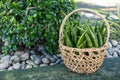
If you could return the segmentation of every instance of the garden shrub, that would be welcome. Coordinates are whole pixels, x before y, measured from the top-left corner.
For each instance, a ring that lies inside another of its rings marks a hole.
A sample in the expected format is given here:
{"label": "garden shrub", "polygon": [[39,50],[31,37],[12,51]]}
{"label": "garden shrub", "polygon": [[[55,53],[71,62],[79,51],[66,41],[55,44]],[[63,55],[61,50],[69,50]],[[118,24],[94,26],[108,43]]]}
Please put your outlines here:
{"label": "garden shrub", "polygon": [[64,14],[68,14],[70,12],[74,9],[75,9],[75,4],[73,0],[35,0],[0,0],[0,38],[4,44],[2,47],[2,52],[4,53],[8,53],[12,51],[16,51],[17,50],[19,46],[23,46],[23,45],[28,48],[31,48],[32,45],[35,45],[36,42],[40,40],[44,40],[45,50],[49,53],[55,54],[58,53],[58,41],[59,29],[62,21],[65,16]]}

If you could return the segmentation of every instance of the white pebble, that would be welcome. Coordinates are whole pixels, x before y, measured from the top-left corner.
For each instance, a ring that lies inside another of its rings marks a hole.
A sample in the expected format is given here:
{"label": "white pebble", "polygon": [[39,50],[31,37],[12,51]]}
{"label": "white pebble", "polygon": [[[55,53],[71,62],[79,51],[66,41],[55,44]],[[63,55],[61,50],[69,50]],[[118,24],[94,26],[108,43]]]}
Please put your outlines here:
{"label": "white pebble", "polygon": [[113,46],[117,46],[118,44],[117,40],[111,40],[111,42]]}
{"label": "white pebble", "polygon": [[114,52],[113,55],[113,57],[118,57],[118,56],[117,52]]}

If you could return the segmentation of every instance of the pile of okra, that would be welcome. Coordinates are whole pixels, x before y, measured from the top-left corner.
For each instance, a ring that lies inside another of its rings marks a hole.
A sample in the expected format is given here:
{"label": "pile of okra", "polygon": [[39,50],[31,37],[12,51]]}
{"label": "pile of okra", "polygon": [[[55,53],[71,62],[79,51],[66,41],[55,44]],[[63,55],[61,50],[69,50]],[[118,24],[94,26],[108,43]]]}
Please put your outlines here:
{"label": "pile of okra", "polygon": [[93,48],[93,47],[95,48],[102,47],[106,41],[107,30],[105,24],[103,20],[95,20],[87,19],[87,20],[83,22],[76,20],[75,19],[71,21],[68,19],[66,22],[66,24],[64,30],[64,42],[63,40],[64,45],[71,47],[78,48]]}

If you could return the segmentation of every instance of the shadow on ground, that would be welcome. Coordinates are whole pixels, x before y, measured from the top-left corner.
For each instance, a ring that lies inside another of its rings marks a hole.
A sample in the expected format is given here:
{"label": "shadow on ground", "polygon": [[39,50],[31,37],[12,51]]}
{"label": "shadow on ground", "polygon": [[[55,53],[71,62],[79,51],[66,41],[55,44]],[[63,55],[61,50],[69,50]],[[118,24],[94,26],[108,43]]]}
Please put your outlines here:
{"label": "shadow on ground", "polygon": [[120,63],[120,58],[106,58],[104,61],[104,62],[101,68],[97,71],[95,73],[86,75],[87,74],[79,74],[72,72],[68,69],[62,64],[52,66],[48,66],[43,68],[36,68],[28,69],[18,70],[8,71],[0,72],[0,80],[120,80],[120,66],[119,61]]}

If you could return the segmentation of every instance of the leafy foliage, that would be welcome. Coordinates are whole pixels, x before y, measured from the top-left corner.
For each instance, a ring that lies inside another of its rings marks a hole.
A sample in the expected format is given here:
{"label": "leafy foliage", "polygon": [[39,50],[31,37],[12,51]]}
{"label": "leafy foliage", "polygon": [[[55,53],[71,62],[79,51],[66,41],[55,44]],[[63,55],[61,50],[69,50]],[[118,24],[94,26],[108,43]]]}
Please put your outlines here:
{"label": "leafy foliage", "polygon": [[75,8],[75,4],[73,0],[45,0],[47,1],[39,0],[1,0],[0,3],[0,38],[3,42],[8,43],[3,46],[2,47],[2,52],[4,53],[8,53],[8,52],[17,50],[19,46],[24,45],[24,46],[29,48],[33,45],[39,40],[44,40],[45,42],[45,49],[50,53],[58,53],[58,38],[59,28],[62,21],[62,19],[66,16],[63,14],[67,14],[70,12]]}
{"label": "leafy foliage", "polygon": [[[117,8],[117,12],[116,10],[117,14],[115,14],[101,10],[97,10],[99,9],[95,10],[102,14],[108,16],[106,17],[110,25],[111,33],[110,38],[113,39],[119,39],[120,37],[120,33],[119,35],[120,31],[120,5],[118,4]],[[116,17],[113,17],[114,16]]]}
{"label": "leafy foliage", "polygon": [[[111,18],[112,19],[108,19],[109,23],[110,23],[111,31],[111,38],[114,39],[119,39],[120,37],[120,33],[119,35],[120,31],[120,5],[117,6],[117,12],[116,10],[117,14],[116,15],[114,14],[109,14],[115,16],[116,16],[117,19]],[[110,15],[109,17],[111,17]]]}
{"label": "leafy foliage", "polygon": [[119,39],[120,37],[120,4],[118,4],[117,9],[117,15],[115,15],[119,18],[116,20],[112,20],[110,21],[111,25],[112,26],[114,27],[111,27],[112,31],[111,29],[112,35],[111,33],[112,37],[112,38],[117,39]]}

